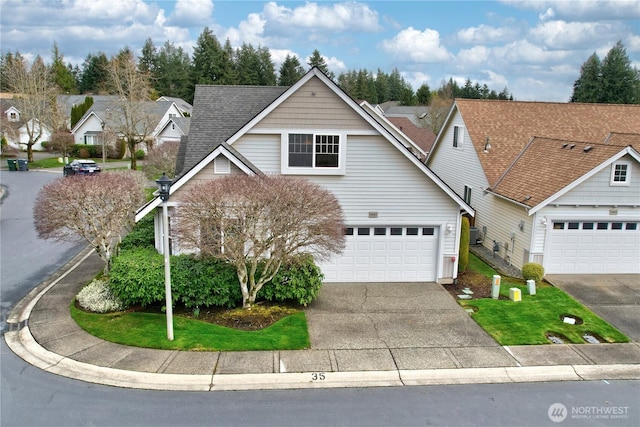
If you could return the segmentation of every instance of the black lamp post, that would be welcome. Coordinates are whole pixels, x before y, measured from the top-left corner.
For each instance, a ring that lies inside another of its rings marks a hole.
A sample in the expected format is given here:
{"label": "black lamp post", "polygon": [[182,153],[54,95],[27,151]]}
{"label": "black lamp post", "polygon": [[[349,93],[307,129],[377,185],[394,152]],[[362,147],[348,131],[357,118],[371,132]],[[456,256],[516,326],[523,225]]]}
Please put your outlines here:
{"label": "black lamp post", "polygon": [[104,132],[105,128],[105,123],[103,120],[101,123],[102,133],[101,131],[102,149],[102,163],[104,164],[106,163],[105,136]]}
{"label": "black lamp post", "polygon": [[159,195],[162,201],[163,211],[163,225],[162,229],[163,239],[163,247],[165,274],[166,313],[167,321],[167,337],[169,341],[173,340],[172,302],[171,291],[170,262],[169,237],[168,208],[167,203],[169,199],[170,191],[172,180],[167,177],[165,173],[163,173],[162,177],[155,181],[157,182],[159,189]]}

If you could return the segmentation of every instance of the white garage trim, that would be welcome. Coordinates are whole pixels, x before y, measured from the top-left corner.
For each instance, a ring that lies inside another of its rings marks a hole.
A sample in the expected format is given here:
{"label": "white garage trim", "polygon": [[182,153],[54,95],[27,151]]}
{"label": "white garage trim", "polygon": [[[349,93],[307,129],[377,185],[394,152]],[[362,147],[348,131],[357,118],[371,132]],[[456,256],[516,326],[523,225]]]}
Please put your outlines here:
{"label": "white garage trim", "polygon": [[590,220],[554,220],[549,231],[544,265],[546,273],[553,274],[619,274],[640,273],[640,221],[610,220]]}
{"label": "white garage trim", "polygon": [[361,226],[349,227],[345,229],[345,248],[342,254],[334,256],[328,261],[318,263],[325,277],[325,282],[407,282],[436,281],[438,273],[438,262],[440,249],[439,226],[387,226]]}

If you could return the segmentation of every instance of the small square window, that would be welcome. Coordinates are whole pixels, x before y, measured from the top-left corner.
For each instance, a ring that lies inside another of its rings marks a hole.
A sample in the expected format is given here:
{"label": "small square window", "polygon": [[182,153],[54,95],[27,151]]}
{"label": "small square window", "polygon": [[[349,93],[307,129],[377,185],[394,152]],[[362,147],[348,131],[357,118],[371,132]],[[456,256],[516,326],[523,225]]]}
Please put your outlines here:
{"label": "small square window", "polygon": [[624,225],[620,222],[615,222],[611,224],[611,229],[614,230],[622,230],[623,226]]}
{"label": "small square window", "polygon": [[597,230],[607,230],[609,225],[609,223],[603,222],[601,223],[597,223]]}
{"label": "small square window", "polygon": [[350,236],[354,235],[354,229],[351,227],[347,228],[345,228],[344,231],[344,235],[352,235]]}
{"label": "small square window", "polygon": [[568,229],[573,229],[571,230],[579,229],[579,223],[577,222],[569,222],[568,225]]}
{"label": "small square window", "polygon": [[413,236],[418,235],[418,233],[419,229],[416,227],[410,227],[408,228],[407,229],[406,234],[409,235]]}
{"label": "small square window", "polygon": [[611,176],[611,180],[610,184],[613,186],[629,186],[630,182],[631,163],[625,162],[617,162],[612,165]]}
{"label": "small square window", "polygon": [[594,223],[590,222],[584,222],[582,228],[584,230],[593,230],[594,228]]}
{"label": "small square window", "polygon": [[359,227],[357,233],[359,236],[363,236],[370,235],[370,228],[366,227],[367,228]]}
{"label": "small square window", "polygon": [[565,223],[563,222],[554,222],[553,225],[553,229],[557,230],[561,230],[565,228]]}
{"label": "small square window", "polygon": [[390,235],[397,236],[401,236],[402,234],[402,230],[404,229],[397,227],[393,227],[391,228],[390,229]]}
{"label": "small square window", "polygon": [[422,234],[425,235],[434,235],[434,228],[428,227],[430,228],[423,228],[422,230]]}
{"label": "small square window", "polygon": [[627,230],[636,230],[638,224],[636,223],[626,223],[625,228]]}
{"label": "small square window", "polygon": [[378,227],[377,227],[375,228],[374,229],[374,235],[386,235],[386,231],[387,229],[383,227],[382,228]]}

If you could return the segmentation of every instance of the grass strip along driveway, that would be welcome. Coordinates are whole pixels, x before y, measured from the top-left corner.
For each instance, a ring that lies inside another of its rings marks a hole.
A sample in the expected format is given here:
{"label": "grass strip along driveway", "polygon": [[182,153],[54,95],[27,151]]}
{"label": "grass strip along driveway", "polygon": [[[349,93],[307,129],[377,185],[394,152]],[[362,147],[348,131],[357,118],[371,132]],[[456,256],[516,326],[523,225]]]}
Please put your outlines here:
{"label": "grass strip along driveway", "polygon": [[283,350],[304,349],[310,346],[305,313],[301,311],[284,318],[270,326],[260,330],[250,331],[239,330],[184,317],[174,316],[174,341],[168,341],[166,334],[166,316],[162,314],[135,312],[130,313],[122,312],[103,314],[88,313],[80,310],[72,303],[70,308],[72,317],[82,329],[95,336],[104,340],[125,345],[148,348],[174,350],[213,351]]}
{"label": "grass strip along driveway", "polygon": [[[550,335],[560,339],[566,344],[571,343],[577,344],[589,342],[584,338],[585,334],[596,338],[602,343],[629,342],[628,338],[588,309],[577,302],[563,291],[546,283],[538,284],[536,294],[529,296],[525,281],[502,276],[500,291],[500,298],[496,300],[489,298],[459,301],[462,306],[475,309],[471,317],[501,345],[522,345],[551,344]],[[490,281],[492,276],[499,273],[471,254],[469,267],[485,276]],[[520,288],[523,301],[515,302],[509,299],[509,288]],[[564,321],[568,316],[568,321],[575,319],[577,323],[573,324]]]}

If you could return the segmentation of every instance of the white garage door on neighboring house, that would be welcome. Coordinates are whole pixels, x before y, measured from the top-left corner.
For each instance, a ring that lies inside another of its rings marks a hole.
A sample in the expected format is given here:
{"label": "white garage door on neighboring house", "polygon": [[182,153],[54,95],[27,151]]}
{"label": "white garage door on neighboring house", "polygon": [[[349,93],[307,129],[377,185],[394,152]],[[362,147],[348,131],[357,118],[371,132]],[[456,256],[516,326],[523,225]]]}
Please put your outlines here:
{"label": "white garage door on neighboring house", "polygon": [[334,256],[331,260],[318,263],[327,282],[379,282],[390,281],[401,282],[436,281],[437,267],[438,229],[434,227],[379,227],[350,227],[345,229],[346,245],[342,254]]}
{"label": "white garage door on neighboring house", "polygon": [[640,273],[640,226],[639,222],[615,221],[586,221],[554,221],[550,233],[549,246],[545,256],[545,272],[551,274],[617,274]]}

